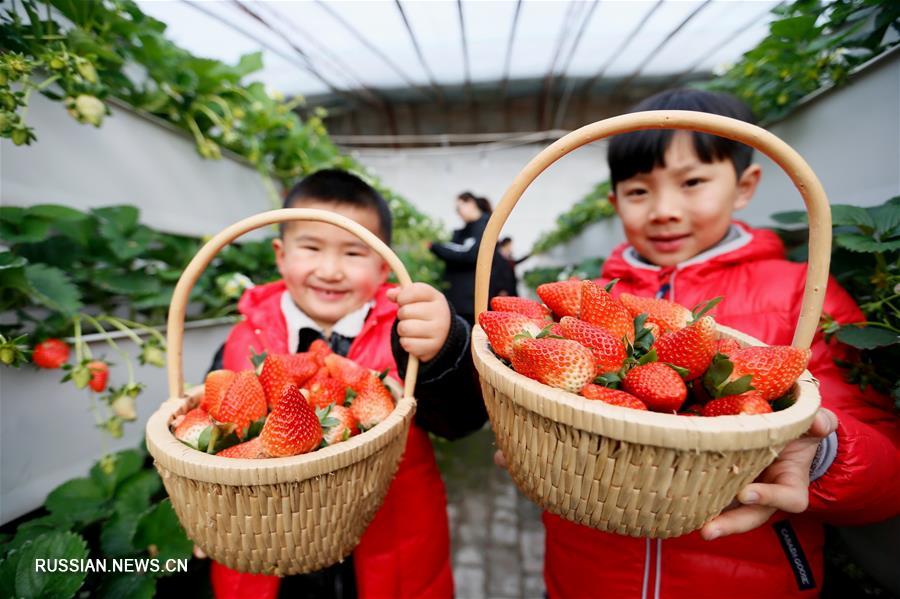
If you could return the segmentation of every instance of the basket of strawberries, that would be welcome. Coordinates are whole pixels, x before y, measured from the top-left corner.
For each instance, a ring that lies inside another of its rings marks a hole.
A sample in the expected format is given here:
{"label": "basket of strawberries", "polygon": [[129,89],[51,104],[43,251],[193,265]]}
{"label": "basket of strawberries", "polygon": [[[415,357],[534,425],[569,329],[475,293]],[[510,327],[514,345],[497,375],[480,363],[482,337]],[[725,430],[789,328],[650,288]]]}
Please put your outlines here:
{"label": "basket of strawberries", "polygon": [[[546,510],[578,524],[629,536],[667,538],[690,533],[718,514],[771,463],[784,446],[807,431],[821,402],[816,382],[806,368],[824,298],[830,252],[830,209],[820,182],[802,158],[777,137],[756,126],[722,116],[686,111],[649,111],[625,115],[594,123],[566,135],[536,156],[515,179],[489,221],[478,254],[475,306],[478,322],[472,334],[472,349],[491,423],[512,478],[522,492]],[[710,312],[718,299],[692,310],[668,300],[621,295],[592,281],[562,281],[538,286],[539,300],[495,297],[486,311],[491,260],[500,229],[526,188],[543,170],[571,150],[608,136],[651,128],[698,130],[740,141],[764,152],[789,174],[806,202],[810,225],[810,265],[798,324],[792,346],[768,346],[745,334],[716,323]]]}
{"label": "basket of strawberries", "polygon": [[383,501],[404,450],[416,403],[413,394],[419,362],[411,356],[403,389],[383,373],[376,373],[332,352],[325,342],[315,340],[306,353],[259,356],[257,369],[238,372],[219,370],[208,373],[204,384],[184,393],[182,356],[184,320],[190,290],[217,252],[242,234],[267,225],[296,220],[315,220],[340,226],[366,242],[389,263],[403,286],[412,282],[398,257],[372,233],[342,215],[315,209],[282,209],[255,215],[230,226],[205,244],[186,268],[175,289],[168,318],[168,377],[170,396],[150,418],[146,431],[147,445],[181,523],[190,538],[210,557],[235,570],[284,576],[318,570],[342,560],[351,553]]}

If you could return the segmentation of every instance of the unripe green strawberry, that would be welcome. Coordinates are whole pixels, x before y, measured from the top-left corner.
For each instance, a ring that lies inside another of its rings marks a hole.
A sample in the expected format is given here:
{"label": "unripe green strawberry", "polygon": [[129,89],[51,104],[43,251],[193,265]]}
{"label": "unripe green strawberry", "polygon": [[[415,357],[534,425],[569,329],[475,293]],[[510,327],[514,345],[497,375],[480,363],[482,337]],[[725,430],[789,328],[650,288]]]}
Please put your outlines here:
{"label": "unripe green strawberry", "polygon": [[687,396],[687,388],[681,376],[669,366],[660,362],[650,362],[650,363],[634,367],[625,376],[622,386],[623,390],[635,396],[646,404],[650,410],[661,412],[677,412],[684,402]]}

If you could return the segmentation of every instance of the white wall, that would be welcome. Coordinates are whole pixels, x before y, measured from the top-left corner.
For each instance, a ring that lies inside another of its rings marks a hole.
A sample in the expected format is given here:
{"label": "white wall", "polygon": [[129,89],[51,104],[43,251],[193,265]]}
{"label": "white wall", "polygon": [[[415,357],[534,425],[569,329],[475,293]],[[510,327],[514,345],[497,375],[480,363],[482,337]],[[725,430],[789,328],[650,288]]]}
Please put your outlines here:
{"label": "white wall", "polygon": [[99,128],[80,124],[70,117],[61,103],[32,94],[26,121],[36,129],[37,142],[19,148],[6,139],[0,140],[0,201],[4,205],[26,206],[47,203],[62,204],[80,209],[116,204],[132,204],[141,208],[141,223],[167,232],[202,236],[216,233],[237,220],[271,208],[272,204],[259,174],[246,164],[226,158],[218,161],[206,160],[198,155],[190,137],[152,122],[127,109],[115,107]]}
{"label": "white wall", "polygon": [[[896,50],[855,76],[849,85],[824,93],[802,106],[785,120],[772,126],[770,130],[788,143],[803,156],[820,178],[831,203],[848,203],[860,205],[877,205],[900,193],[900,51]],[[803,209],[802,199],[786,175],[767,158],[761,156],[764,174],[756,199],[740,216],[754,224],[768,224],[768,215],[779,211]]]}
{"label": "white wall", "polygon": [[[486,197],[496,205],[514,178],[527,163],[550,142],[523,146],[477,150],[459,148],[386,151],[358,151],[353,153],[361,163],[373,169],[386,185],[404,195],[425,213],[442,221],[449,230],[463,225],[455,212],[455,197],[465,189]],[[542,174],[523,195],[503,229],[502,236],[513,236],[515,254],[520,255],[528,251],[541,233],[551,229],[557,216],[591,191],[594,185],[608,178],[604,143],[599,142],[579,149],[562,158]]]}

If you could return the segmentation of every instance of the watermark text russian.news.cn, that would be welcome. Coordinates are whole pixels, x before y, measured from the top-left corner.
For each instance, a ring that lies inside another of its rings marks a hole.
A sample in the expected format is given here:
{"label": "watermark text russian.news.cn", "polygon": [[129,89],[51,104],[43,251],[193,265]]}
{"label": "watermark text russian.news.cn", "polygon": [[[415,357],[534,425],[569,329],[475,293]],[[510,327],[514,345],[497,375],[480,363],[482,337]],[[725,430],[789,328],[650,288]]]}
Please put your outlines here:
{"label": "watermark text russian.news.cn", "polygon": [[188,559],[127,558],[89,559],[73,559],[35,558],[35,572],[54,573],[64,573],[68,572],[77,573],[87,572],[118,573],[170,573],[187,572],[188,564]]}

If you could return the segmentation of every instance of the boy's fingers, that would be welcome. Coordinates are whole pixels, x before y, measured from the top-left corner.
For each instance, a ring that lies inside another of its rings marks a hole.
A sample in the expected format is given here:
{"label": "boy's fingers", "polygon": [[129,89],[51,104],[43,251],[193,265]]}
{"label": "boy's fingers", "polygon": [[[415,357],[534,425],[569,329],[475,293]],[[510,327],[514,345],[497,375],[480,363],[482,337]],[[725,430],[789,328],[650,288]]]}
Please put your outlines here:
{"label": "boy's fingers", "polygon": [[839,422],[837,416],[829,410],[824,408],[820,408],[817,413],[807,435],[811,437],[820,438],[826,437],[833,432],[837,430]]}
{"label": "boy's fingers", "polygon": [[434,327],[431,323],[421,320],[402,320],[398,322],[397,330],[398,334],[401,338],[430,338],[434,336],[432,333]]}
{"label": "boy's fingers", "polygon": [[414,320],[431,321],[435,316],[437,311],[434,305],[430,303],[422,303],[418,302],[403,306],[398,310],[397,317],[400,321]]}
{"label": "boy's fingers", "polygon": [[755,505],[751,506],[743,506],[724,512],[703,526],[700,532],[702,539],[711,540],[733,534],[738,534],[752,530],[764,524],[776,512],[775,508],[764,506]]}
{"label": "boy's fingers", "polygon": [[780,484],[753,483],[747,486],[738,493],[738,499],[741,503],[757,505],[774,508],[791,513],[802,513],[808,506],[808,475],[805,481],[798,475],[782,475]]}
{"label": "boy's fingers", "polygon": [[436,290],[428,285],[423,283],[414,283],[408,287],[399,288],[397,295],[397,301],[401,306],[409,303],[427,301],[433,299]]}
{"label": "boy's fingers", "polygon": [[430,340],[411,338],[404,338],[406,337],[400,339],[400,344],[406,352],[411,355],[416,356],[424,361],[428,361],[435,353],[434,343]]}
{"label": "boy's fingers", "polygon": [[494,463],[499,467],[506,469],[508,468],[507,462],[503,453],[499,449],[494,452],[493,459]]}
{"label": "boy's fingers", "polygon": [[397,297],[400,292],[400,288],[393,287],[387,290],[386,293],[386,297],[391,301],[397,302]]}

